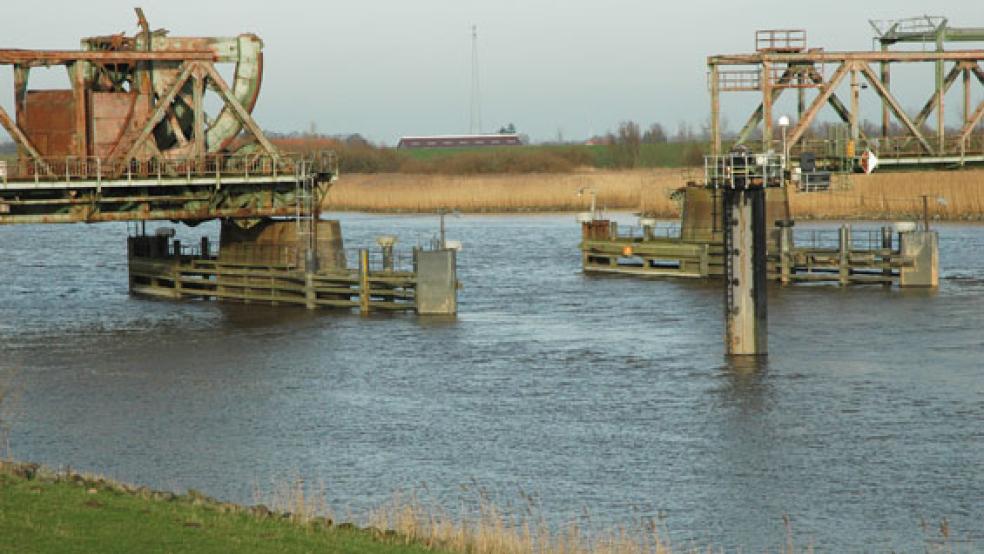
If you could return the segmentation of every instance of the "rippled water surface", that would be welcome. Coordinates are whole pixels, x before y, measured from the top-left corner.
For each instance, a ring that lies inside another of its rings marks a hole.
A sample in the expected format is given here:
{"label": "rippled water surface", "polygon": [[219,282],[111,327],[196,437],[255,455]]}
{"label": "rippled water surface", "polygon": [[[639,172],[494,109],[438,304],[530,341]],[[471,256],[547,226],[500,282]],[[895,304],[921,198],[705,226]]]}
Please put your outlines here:
{"label": "rippled water surface", "polygon": [[[984,540],[984,332],[984,227],[940,224],[943,280],[938,292],[868,288],[804,287],[770,291],[770,351],[767,364],[739,368],[723,359],[721,294],[716,283],[585,276],[579,272],[578,227],[570,215],[552,216],[467,216],[449,220],[449,237],[462,239],[460,316],[453,321],[243,305],[143,300],[126,294],[125,225],[0,227],[0,366],[14,372],[11,447],[15,457],[109,474],[120,479],[174,489],[196,488],[229,500],[250,502],[255,487],[296,475],[324,483],[331,504],[356,510],[387,500],[395,489],[422,486],[451,507],[459,501],[463,484],[477,483],[508,504],[522,490],[537,497],[548,520],[557,525],[587,513],[595,526],[660,515],[674,540],[758,549],[784,544],[783,514],[789,514],[797,541],[825,549],[921,550],[928,536],[919,525],[946,517],[959,539]],[[405,246],[430,238],[438,226],[434,217],[343,215],[342,224],[348,246],[369,244],[376,234],[395,233]],[[218,232],[215,225],[179,230],[186,240]]]}

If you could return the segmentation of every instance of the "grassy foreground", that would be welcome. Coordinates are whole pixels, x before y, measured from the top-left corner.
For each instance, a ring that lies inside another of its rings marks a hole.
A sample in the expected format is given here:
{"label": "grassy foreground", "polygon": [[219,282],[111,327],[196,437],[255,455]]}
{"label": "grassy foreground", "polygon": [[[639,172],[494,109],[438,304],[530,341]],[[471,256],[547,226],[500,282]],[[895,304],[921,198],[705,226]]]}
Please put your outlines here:
{"label": "grassy foreground", "polygon": [[332,523],[325,505],[306,495],[303,485],[291,484],[273,494],[272,505],[281,511],[273,511],[262,505],[247,507],[217,501],[193,491],[180,495],[127,485],[96,477],[48,470],[35,464],[0,461],[0,552],[283,552],[398,554],[446,553],[469,554],[658,554],[705,552],[698,547],[675,548],[664,540],[656,523],[633,529],[615,528],[588,538],[575,522],[561,530],[551,530],[541,519],[514,518],[483,499],[477,513],[452,515],[412,497],[397,497],[368,513],[365,527]]}
{"label": "grassy foreground", "polygon": [[262,507],[246,508],[218,502],[193,492],[183,495],[151,491],[73,474],[47,472],[34,465],[0,462],[0,552],[242,552],[299,552],[411,554],[437,551],[396,538],[395,534],[333,525],[326,519],[307,519],[302,522],[288,515],[273,513]]}

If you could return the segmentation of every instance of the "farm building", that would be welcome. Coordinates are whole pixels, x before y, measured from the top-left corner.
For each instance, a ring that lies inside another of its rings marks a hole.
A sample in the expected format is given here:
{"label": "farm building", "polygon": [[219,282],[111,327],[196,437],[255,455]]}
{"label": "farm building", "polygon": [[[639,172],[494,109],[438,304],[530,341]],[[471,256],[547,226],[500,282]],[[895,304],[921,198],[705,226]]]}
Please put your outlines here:
{"label": "farm building", "polygon": [[398,143],[397,148],[434,148],[467,147],[515,146],[524,144],[517,134],[485,134],[481,135],[450,135],[428,136],[412,136],[402,137]]}

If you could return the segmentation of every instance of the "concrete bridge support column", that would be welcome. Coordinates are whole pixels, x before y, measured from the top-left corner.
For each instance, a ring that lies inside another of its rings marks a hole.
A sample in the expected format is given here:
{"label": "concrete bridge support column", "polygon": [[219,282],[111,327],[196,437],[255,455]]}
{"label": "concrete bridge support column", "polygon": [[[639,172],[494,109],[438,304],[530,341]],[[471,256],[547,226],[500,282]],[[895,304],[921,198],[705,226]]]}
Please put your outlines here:
{"label": "concrete bridge support column", "polygon": [[415,250],[415,265],[417,276],[416,293],[417,313],[421,315],[455,315],[457,311],[457,295],[458,283],[456,275],[456,251],[451,249],[433,251]]}
{"label": "concrete bridge support column", "polygon": [[938,234],[933,231],[912,231],[900,233],[900,252],[902,256],[912,258],[914,264],[910,267],[904,267],[900,270],[899,287],[937,287],[939,279],[939,269]]}

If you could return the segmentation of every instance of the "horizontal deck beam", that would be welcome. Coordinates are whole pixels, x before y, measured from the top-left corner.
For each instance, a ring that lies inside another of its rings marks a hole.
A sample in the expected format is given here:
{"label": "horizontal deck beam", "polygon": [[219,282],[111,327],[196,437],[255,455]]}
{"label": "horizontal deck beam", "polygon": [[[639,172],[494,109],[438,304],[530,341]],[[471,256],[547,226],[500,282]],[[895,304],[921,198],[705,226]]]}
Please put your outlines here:
{"label": "horizontal deck beam", "polygon": [[212,51],[116,51],[48,50],[6,49],[0,49],[0,65],[17,65],[30,66],[63,65],[79,61],[110,63],[129,63],[147,61],[164,61],[171,62],[198,61],[219,61],[218,56]]}
{"label": "horizontal deck beam", "polygon": [[724,66],[729,65],[755,65],[765,63],[840,63],[854,61],[877,62],[901,62],[970,61],[984,60],[984,50],[955,50],[942,52],[928,51],[923,52],[909,51],[849,51],[837,52],[827,51],[784,53],[768,53],[717,55],[708,57],[708,65]]}

